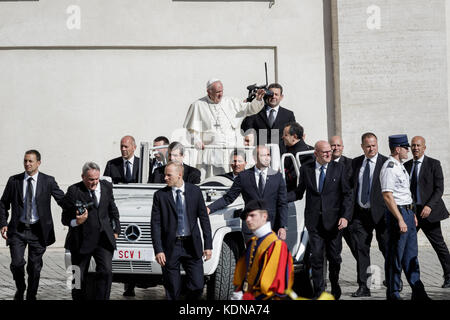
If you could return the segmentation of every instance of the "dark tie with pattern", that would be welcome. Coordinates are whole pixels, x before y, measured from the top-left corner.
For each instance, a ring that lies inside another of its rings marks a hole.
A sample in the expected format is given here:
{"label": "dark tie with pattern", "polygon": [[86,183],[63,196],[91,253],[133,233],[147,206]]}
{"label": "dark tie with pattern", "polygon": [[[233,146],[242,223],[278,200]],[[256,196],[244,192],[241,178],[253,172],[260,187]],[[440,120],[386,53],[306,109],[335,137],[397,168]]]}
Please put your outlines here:
{"label": "dark tie with pattern", "polygon": [[368,201],[370,197],[370,159],[367,159],[366,165],[363,174],[363,178],[361,194],[361,200],[362,204],[366,204]]}
{"label": "dark tie with pattern", "polygon": [[325,174],[325,170],[324,172],[325,168],[323,164],[320,168],[319,183],[319,190],[320,194],[322,192],[325,179],[326,175]]}
{"label": "dark tie with pattern", "polygon": [[128,183],[132,181],[131,164],[131,162],[127,160],[126,163],[126,182]]}
{"label": "dark tie with pattern", "polygon": [[32,218],[32,205],[33,191],[33,187],[32,183],[33,179],[34,178],[30,177],[27,179],[27,183],[26,202],[26,223],[31,224]]}
{"label": "dark tie with pattern", "polygon": [[262,172],[260,172],[259,177],[258,190],[261,197],[263,196],[265,185],[264,177]]}
{"label": "dark tie with pattern", "polygon": [[269,124],[270,128],[272,128],[275,121],[275,110],[273,109],[271,109],[270,112],[268,120],[269,120]]}
{"label": "dark tie with pattern", "polygon": [[98,208],[99,205],[98,200],[97,198],[94,190],[90,190],[90,193],[92,198],[94,202],[95,207]]}
{"label": "dark tie with pattern", "polygon": [[177,233],[178,236],[182,236],[185,234],[184,225],[184,207],[182,202],[182,198],[181,196],[182,190],[178,189],[176,191],[176,208],[178,220]]}
{"label": "dark tie with pattern", "polygon": [[415,204],[417,201],[417,175],[418,169],[417,169],[419,162],[420,161],[416,160],[414,162],[413,170],[411,176],[411,184],[410,188],[412,195],[412,197]]}

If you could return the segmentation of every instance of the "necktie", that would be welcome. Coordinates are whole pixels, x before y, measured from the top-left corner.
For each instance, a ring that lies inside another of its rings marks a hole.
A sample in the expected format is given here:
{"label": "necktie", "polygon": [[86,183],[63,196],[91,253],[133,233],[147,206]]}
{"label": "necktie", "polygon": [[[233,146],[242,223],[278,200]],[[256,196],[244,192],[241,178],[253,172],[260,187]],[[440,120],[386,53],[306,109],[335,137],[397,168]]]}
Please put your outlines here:
{"label": "necktie", "polygon": [[319,190],[320,194],[322,192],[325,179],[325,170],[324,172],[325,167],[323,165],[320,167],[319,184]]}
{"label": "necktie", "polygon": [[31,224],[32,218],[32,203],[33,191],[33,187],[32,183],[33,179],[32,177],[29,177],[27,180],[26,202],[26,223]]}
{"label": "necktie", "polygon": [[128,183],[132,181],[131,166],[131,162],[127,160],[126,163],[126,182]]}
{"label": "necktie", "polygon": [[184,231],[184,206],[183,206],[181,194],[182,190],[178,189],[176,191],[176,208],[178,220],[177,233],[178,236],[183,236],[185,232]]}
{"label": "necktie", "polygon": [[413,200],[416,204],[417,200],[417,174],[418,170],[417,169],[419,162],[418,160],[415,160],[413,170],[411,176],[411,183],[410,188],[412,195]]}
{"label": "necktie", "polygon": [[260,172],[259,177],[258,190],[261,197],[263,196],[265,184],[264,177],[262,172]]}
{"label": "necktie", "polygon": [[90,193],[92,198],[94,202],[95,207],[98,208],[99,205],[98,200],[97,198],[94,190],[90,190]]}
{"label": "necktie", "polygon": [[363,178],[361,194],[361,200],[362,204],[366,204],[368,202],[370,195],[370,161],[368,158],[366,164],[363,174]]}
{"label": "necktie", "polygon": [[269,118],[268,121],[269,119],[269,124],[270,128],[272,128],[275,121],[275,110],[273,109],[270,110]]}

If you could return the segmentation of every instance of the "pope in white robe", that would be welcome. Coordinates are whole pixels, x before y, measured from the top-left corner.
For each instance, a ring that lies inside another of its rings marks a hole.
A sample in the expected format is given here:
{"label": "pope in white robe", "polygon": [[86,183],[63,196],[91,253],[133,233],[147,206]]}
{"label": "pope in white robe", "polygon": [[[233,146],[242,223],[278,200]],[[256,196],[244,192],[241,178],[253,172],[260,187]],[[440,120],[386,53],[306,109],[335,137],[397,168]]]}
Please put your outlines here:
{"label": "pope in white robe", "polygon": [[[230,170],[229,161],[232,148],[243,147],[244,143],[240,127],[242,121],[246,116],[258,113],[263,108],[264,104],[263,98],[265,93],[264,88],[257,91],[256,98],[251,102],[244,102],[240,99],[236,98],[223,96],[223,86],[220,80],[216,79],[210,79],[207,84],[207,95],[191,104],[188,111],[183,125],[193,137],[193,141],[197,148],[197,154],[193,157],[196,161],[196,167],[202,171],[202,177],[208,177],[214,175],[222,174]],[[207,146],[216,146],[229,149],[211,149]]]}

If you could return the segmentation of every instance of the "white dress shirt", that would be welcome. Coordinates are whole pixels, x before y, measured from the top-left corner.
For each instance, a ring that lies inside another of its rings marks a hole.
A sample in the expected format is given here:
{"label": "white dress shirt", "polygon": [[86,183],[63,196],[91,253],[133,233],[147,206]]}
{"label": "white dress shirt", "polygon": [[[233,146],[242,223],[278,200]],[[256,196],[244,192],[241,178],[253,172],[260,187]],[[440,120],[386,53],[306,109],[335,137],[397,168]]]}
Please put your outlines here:
{"label": "white dress shirt", "polygon": [[259,189],[259,177],[260,173],[262,173],[264,182],[265,181],[267,181],[268,167],[262,170],[258,169],[255,165],[255,174],[256,184]]}
{"label": "white dress shirt", "polygon": [[[98,203],[100,203],[101,196],[101,192],[100,181],[97,185],[96,189],[94,191],[95,195],[97,199]],[[76,219],[72,219],[70,225],[73,227],[77,227]],[[91,197],[92,198],[91,194],[91,190],[89,190],[89,194]],[[93,199],[92,200],[93,202]]]}
{"label": "white dress shirt", "polygon": [[123,163],[124,175],[126,178],[126,173],[127,165],[126,161],[129,161],[130,162],[130,166],[131,174],[132,176],[134,167],[135,156],[134,155],[128,160],[127,160],[123,158],[122,157]]}
{"label": "white dress shirt", "polygon": [[177,190],[181,190],[181,196],[182,204],[184,208],[184,214],[185,212],[184,219],[183,234],[181,235],[176,234],[178,235],[176,236],[190,236],[191,232],[187,215],[187,211],[185,199],[185,185],[183,182],[183,184],[180,188],[174,187],[172,187],[172,192],[174,199],[175,204],[176,204],[177,198]]}
{"label": "white dress shirt", "polygon": [[[35,195],[36,195],[37,180],[38,178],[39,172],[32,176],[30,176],[25,172],[23,183],[23,201],[25,205],[26,203],[26,198],[28,182],[28,178],[33,178],[32,183],[33,190],[32,201],[32,211],[31,224],[32,224],[36,223],[39,219],[37,212]],[[24,207],[24,213],[21,220],[23,223],[27,223],[26,220],[26,204]]]}
{"label": "white dress shirt", "polygon": [[[322,166],[321,164],[316,161],[315,162],[315,171],[316,179],[317,191],[319,191],[319,183],[320,173],[320,169]],[[327,163],[323,165],[324,167],[324,173],[326,177],[328,163]]]}
{"label": "white dress shirt", "polygon": [[273,108],[269,106],[266,106],[266,114],[268,120],[270,115],[271,110],[274,110],[274,119],[276,119],[279,109],[280,106],[279,105]]}
{"label": "white dress shirt", "polygon": [[[358,179],[358,186],[359,184],[358,192],[358,196],[357,200],[360,207],[365,208],[367,209],[371,207],[370,204],[370,197],[366,204],[362,204],[361,197],[362,189],[363,177],[365,168],[367,164],[367,159],[369,159],[369,158],[365,157],[359,172]],[[371,158],[370,159],[370,187],[371,193],[372,191],[373,179],[373,175],[377,161],[378,156],[378,152],[376,155]]]}
{"label": "white dress shirt", "polygon": [[[422,202],[420,196],[419,176],[424,157],[424,154],[422,157],[417,160],[418,161],[416,170],[417,186],[417,195],[416,204],[421,205],[422,205]],[[413,162],[412,167],[410,175],[410,180],[412,177],[412,173],[414,170],[415,164],[414,162],[417,161],[413,159]]]}

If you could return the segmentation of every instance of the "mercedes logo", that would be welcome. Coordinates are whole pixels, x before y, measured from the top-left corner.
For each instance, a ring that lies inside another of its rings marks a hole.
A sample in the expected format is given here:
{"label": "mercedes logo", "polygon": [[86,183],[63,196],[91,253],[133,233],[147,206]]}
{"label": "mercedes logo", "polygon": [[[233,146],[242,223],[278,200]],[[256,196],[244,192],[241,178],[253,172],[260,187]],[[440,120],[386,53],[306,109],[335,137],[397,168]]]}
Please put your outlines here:
{"label": "mercedes logo", "polygon": [[134,224],[131,224],[126,227],[125,232],[124,234],[126,239],[131,242],[134,242],[138,240],[141,236],[141,230],[138,225]]}

